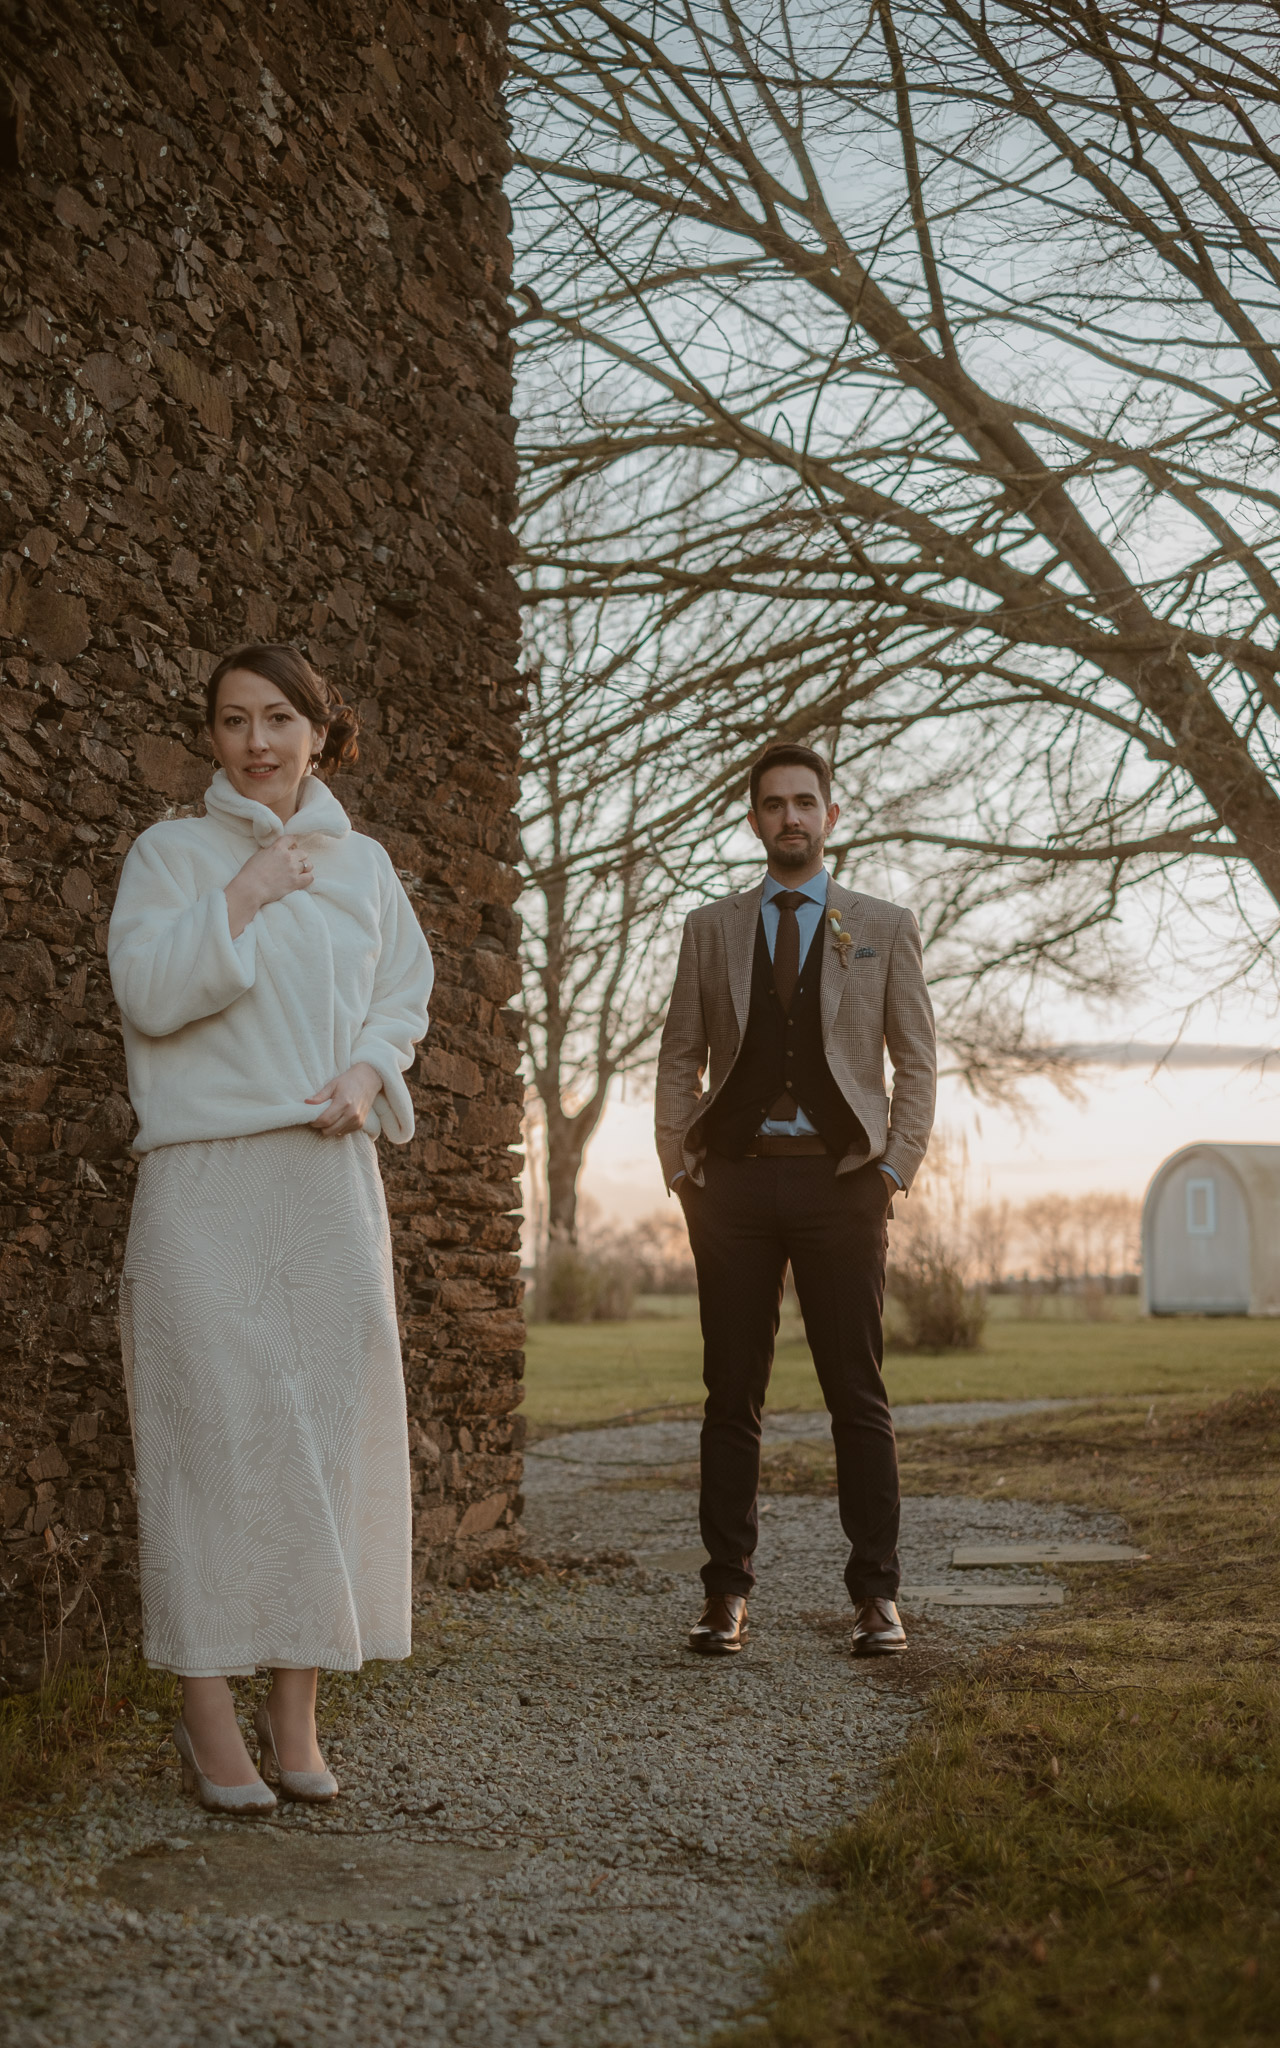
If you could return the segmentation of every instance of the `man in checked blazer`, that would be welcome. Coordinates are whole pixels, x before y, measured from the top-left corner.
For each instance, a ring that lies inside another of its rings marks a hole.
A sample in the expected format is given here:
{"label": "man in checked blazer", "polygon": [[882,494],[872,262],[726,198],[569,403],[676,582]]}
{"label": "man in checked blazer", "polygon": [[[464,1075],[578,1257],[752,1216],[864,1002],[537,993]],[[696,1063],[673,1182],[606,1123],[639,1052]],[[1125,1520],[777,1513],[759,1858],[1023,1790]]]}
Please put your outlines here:
{"label": "man in checked blazer", "polygon": [[[822,865],[825,842],[838,817],[827,761],[806,746],[775,742],[751,770],[748,821],[763,845],[768,871],[755,888],[704,905],[688,916],[658,1061],[655,1134],[665,1177],[682,1202],[697,1270],[707,1395],[701,1438],[700,1524],[706,1550],[704,1611],[689,1635],[689,1648],[718,1655],[744,1644],[757,1534],[761,1424],[787,1267],[791,1266],[808,1339],[832,1423],[841,1522],[852,1549],[844,1576],[855,1610],[852,1647],[857,1656],[905,1650],[906,1639],[895,1603],[900,1496],[894,1433],[881,1373],[887,1228],[894,1192],[908,1190],[924,1156],[934,1115],[936,1038],[915,918],[905,908],[840,887]],[[892,1097],[885,1093],[885,1047],[894,1070]]]}

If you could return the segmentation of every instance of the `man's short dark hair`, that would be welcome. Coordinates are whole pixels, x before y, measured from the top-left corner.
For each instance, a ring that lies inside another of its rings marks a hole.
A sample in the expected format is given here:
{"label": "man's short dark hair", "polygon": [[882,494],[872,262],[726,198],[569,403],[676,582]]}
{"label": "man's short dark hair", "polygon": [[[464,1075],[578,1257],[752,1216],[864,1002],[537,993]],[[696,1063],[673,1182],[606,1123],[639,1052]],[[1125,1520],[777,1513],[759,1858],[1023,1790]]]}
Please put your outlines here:
{"label": "man's short dark hair", "polygon": [[753,765],[750,775],[750,805],[754,812],[758,807],[760,783],[765,772],[775,767],[792,766],[807,768],[816,775],[825,809],[829,809],[831,804],[832,770],[826,759],[813,749],[803,744],[783,741],[771,743]]}

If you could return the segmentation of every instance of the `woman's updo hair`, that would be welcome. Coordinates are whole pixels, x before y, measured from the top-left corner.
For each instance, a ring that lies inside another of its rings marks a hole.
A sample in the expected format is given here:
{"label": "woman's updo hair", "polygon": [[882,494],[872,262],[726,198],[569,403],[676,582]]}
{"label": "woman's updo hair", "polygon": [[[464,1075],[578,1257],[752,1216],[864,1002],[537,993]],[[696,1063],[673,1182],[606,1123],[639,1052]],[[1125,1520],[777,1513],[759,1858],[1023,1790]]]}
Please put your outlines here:
{"label": "woman's updo hair", "polygon": [[237,649],[217,663],[206,689],[206,723],[211,731],[215,723],[220,682],[231,671],[246,670],[275,685],[299,713],[325,732],[323,749],[313,768],[325,778],[357,761],[359,720],[356,711],[345,703],[338,692],[317,673],[299,650],[291,646],[252,644]]}

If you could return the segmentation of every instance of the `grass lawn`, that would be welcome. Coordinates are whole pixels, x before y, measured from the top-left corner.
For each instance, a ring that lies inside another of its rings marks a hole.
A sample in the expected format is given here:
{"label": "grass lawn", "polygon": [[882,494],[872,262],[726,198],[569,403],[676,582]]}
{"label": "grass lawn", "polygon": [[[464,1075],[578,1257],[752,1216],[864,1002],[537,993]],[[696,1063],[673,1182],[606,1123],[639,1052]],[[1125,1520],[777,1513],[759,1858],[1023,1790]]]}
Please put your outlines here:
{"label": "grass lawn", "polygon": [[[824,1843],[795,1844],[798,1862],[831,1886],[830,1900],[797,1924],[753,2027],[718,2036],[727,2048],[1260,2048],[1280,2036],[1280,1392],[1241,1394],[1205,1407],[1174,1399],[1153,1416],[1142,1402],[903,1439],[905,1491],[1067,1501],[1120,1510],[1150,1560],[1127,1569],[1059,1568],[1072,1589],[1066,1610],[1027,1621],[1007,1643],[933,1689],[927,1719],[870,1809]],[[830,1459],[806,1450],[806,1472],[774,1458],[770,1490],[828,1491]]]}
{"label": "grass lawn", "polygon": [[[936,1357],[889,1354],[886,1379],[895,1403],[994,1398],[1196,1395],[1259,1387],[1280,1379],[1280,1322],[1239,1318],[1140,1318],[1122,1298],[1112,1320],[1093,1322],[1049,1315],[1029,1321],[993,1314],[981,1352]],[[695,1408],[701,1401],[701,1340],[695,1313],[687,1310],[615,1324],[567,1325],[536,1324],[529,1327],[525,1413],[534,1430],[579,1427],[649,1410]],[[777,1409],[821,1409],[821,1395],[798,1320],[791,1314],[783,1320],[770,1398]]]}

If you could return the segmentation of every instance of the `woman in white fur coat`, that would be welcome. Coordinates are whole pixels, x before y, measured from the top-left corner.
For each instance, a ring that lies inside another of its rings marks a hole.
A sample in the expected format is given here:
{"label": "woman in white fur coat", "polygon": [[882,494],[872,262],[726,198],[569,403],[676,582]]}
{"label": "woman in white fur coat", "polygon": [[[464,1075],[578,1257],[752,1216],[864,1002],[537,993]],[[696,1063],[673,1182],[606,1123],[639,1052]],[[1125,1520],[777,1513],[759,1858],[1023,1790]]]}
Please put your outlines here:
{"label": "woman in white fur coat", "polygon": [[[174,1732],[187,1784],[214,1810],[260,1813],[276,1803],[267,1778],[293,1798],[330,1799],[339,1790],[316,1746],[316,1668],[357,1670],[365,1658],[403,1659],[410,1651],[410,1502],[407,1428],[387,1215],[374,1139],[410,1140],[414,1114],[404,1075],[426,1030],[433,968],[428,946],[384,848],[353,829],[323,778],[356,755],[356,718],[294,648],[250,646],[221,661],[208,684],[207,721],[217,764],[203,817],[161,822],[142,833],[125,860],[108,938],[112,983],[122,1016],[140,1165],[122,1282],[121,1322],[136,1453],[145,1656],[183,1678],[183,1715]],[[241,1737],[227,1678],[270,1667],[273,1688],[256,1718],[261,1777]]]}

